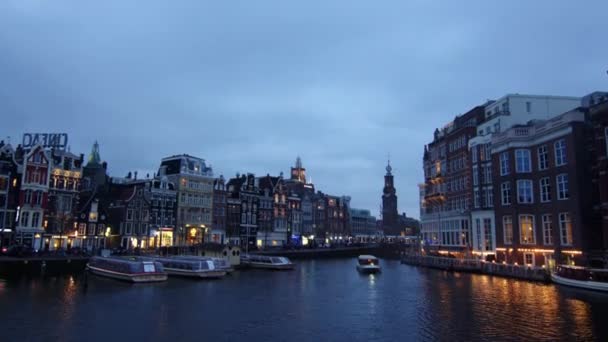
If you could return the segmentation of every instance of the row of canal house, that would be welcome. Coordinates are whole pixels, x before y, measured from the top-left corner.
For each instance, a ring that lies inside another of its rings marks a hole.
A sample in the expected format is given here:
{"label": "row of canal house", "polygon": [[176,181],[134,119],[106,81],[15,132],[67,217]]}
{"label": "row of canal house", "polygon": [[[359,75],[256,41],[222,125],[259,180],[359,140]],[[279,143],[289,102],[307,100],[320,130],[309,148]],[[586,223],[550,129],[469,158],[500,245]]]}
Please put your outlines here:
{"label": "row of canal house", "polygon": [[287,245],[308,245],[314,240],[324,241],[342,238],[351,235],[349,216],[350,198],[345,196],[331,196],[315,190],[314,185],[306,180],[305,171],[299,157],[291,171],[290,179],[285,179],[282,173],[277,176],[267,175],[259,178],[250,173],[237,176],[228,180],[224,187],[226,202],[226,234],[229,241],[234,244],[239,243],[246,248],[269,248]]}
{"label": "row of canal house", "polygon": [[162,159],[157,173],[138,178],[137,172],[131,172],[125,177],[109,177],[106,163],[101,160],[98,143],[94,144],[88,157],[73,154],[64,147],[37,145],[25,148],[0,142],[0,245],[22,244],[41,250],[69,249],[75,247],[90,249],[109,248],[147,248],[208,243],[241,245],[262,248],[292,244],[306,244],[311,238],[335,238],[350,235],[349,212],[349,198],[344,196],[330,196],[314,190],[314,185],[306,181],[305,172],[299,157],[289,179],[284,179],[283,175],[258,177],[251,174],[239,175],[226,181],[223,176],[216,178],[204,159],[184,154],[171,156]]}
{"label": "row of canal house", "polygon": [[556,263],[603,266],[607,261],[608,239],[605,220],[606,194],[606,104],[608,97],[606,93],[596,92],[582,98],[553,96],[509,95],[473,109],[477,113],[467,133],[459,134],[458,124],[466,115],[459,117],[447,128],[436,132],[434,141],[425,147],[425,182],[421,189],[422,232],[427,248],[443,253],[474,254],[501,262],[540,266],[552,266]]}

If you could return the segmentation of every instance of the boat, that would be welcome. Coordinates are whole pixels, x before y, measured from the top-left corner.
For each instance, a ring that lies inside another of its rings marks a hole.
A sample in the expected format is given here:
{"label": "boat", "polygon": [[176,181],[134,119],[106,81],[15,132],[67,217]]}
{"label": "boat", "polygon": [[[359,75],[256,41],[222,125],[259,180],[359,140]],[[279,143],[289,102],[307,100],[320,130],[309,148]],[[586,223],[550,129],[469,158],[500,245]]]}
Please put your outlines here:
{"label": "boat", "polygon": [[87,264],[87,270],[96,275],[137,283],[167,281],[167,274],[164,270],[162,264],[154,261],[134,257],[130,258],[120,257],[100,257],[96,256],[91,258]]}
{"label": "boat", "polygon": [[252,255],[251,255],[241,255],[241,264],[253,268],[265,269],[278,270],[290,270],[294,268],[294,265],[288,258],[279,256]]}
{"label": "boat", "polygon": [[360,255],[358,258],[358,263],[356,267],[359,272],[364,273],[377,273],[381,271],[381,268],[379,264],[379,260],[375,256],[369,255]]}
{"label": "boat", "polygon": [[226,271],[216,266],[215,261],[210,258],[191,256],[192,257],[184,256],[178,256],[174,257],[153,257],[148,259],[161,263],[164,269],[169,275],[199,278],[220,278],[226,276]]}
{"label": "boat", "polygon": [[234,269],[230,264],[230,263],[227,259],[219,258],[210,258],[214,261],[216,268],[218,268],[224,270],[227,274],[231,274],[234,270]]}
{"label": "boat", "polygon": [[553,282],[562,285],[599,291],[608,292],[608,269],[596,269],[578,266],[558,265],[556,271],[551,273],[551,278]]}
{"label": "boat", "polygon": [[172,257],[175,258],[186,260],[209,260],[213,261],[213,262],[215,269],[220,269],[224,271],[224,272],[228,274],[233,272],[234,270],[232,266],[230,264],[228,260],[222,258],[210,257],[197,256],[185,255],[180,255]]}

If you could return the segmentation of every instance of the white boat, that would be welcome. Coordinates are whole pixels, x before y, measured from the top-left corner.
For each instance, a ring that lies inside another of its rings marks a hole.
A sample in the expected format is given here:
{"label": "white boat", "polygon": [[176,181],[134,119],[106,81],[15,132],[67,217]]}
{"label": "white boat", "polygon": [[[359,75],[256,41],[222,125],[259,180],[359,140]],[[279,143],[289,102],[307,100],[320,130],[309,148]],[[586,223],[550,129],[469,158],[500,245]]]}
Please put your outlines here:
{"label": "white boat", "polygon": [[164,270],[162,264],[154,261],[146,260],[139,258],[107,257],[96,257],[91,258],[87,265],[87,270],[96,275],[102,276],[119,280],[129,281],[135,283],[167,281],[167,274]]}
{"label": "white boat", "polygon": [[551,273],[551,280],[557,284],[599,291],[608,292],[608,269],[595,269],[577,266],[559,265],[555,272]]}
{"label": "white boat", "polygon": [[294,268],[294,264],[286,257],[275,256],[255,255],[242,255],[241,258],[241,264],[253,268],[265,269],[280,270],[290,270]]}
{"label": "white boat", "polygon": [[226,274],[225,270],[216,267],[215,262],[211,258],[197,257],[196,256],[190,257],[182,257],[179,256],[175,257],[170,257],[166,258],[160,257],[149,258],[155,261],[161,263],[164,269],[169,275],[176,276],[180,276],[198,278],[220,278],[225,276]]}
{"label": "white boat", "polygon": [[358,258],[358,263],[356,267],[359,272],[364,273],[377,273],[381,271],[381,268],[379,264],[379,260],[375,256],[369,255],[360,255]]}

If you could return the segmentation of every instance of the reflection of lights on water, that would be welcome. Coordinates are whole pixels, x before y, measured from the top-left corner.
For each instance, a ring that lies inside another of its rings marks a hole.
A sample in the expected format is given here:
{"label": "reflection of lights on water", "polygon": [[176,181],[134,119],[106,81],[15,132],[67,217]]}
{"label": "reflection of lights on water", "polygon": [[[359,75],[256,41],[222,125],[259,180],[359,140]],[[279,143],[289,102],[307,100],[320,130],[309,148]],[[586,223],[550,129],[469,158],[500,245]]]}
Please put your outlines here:
{"label": "reflection of lights on water", "polygon": [[375,276],[374,274],[370,274],[369,276],[370,284],[374,285],[375,283]]}

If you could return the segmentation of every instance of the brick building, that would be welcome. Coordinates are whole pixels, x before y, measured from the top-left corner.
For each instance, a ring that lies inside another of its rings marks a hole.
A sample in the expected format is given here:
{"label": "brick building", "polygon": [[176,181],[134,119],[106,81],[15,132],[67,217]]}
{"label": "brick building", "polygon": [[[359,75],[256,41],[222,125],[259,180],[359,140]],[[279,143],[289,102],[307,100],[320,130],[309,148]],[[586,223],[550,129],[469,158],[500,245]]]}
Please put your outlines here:
{"label": "brick building", "polygon": [[425,146],[423,160],[425,180],[424,198],[422,204],[423,212],[421,216],[421,231],[424,243],[434,249],[450,250],[454,252],[466,252],[470,245],[470,212],[473,194],[470,182],[471,178],[471,158],[468,143],[470,139],[476,135],[478,125],[484,118],[484,106],[477,106],[461,116],[457,116],[453,121],[440,130],[436,129],[433,141]]}
{"label": "brick building", "polygon": [[544,121],[534,121],[526,125],[518,125],[500,133],[494,133],[492,140],[492,177],[494,181],[494,204],[496,223],[496,255],[499,262],[525,264],[533,266],[552,266],[556,263],[585,264],[586,260],[583,252],[592,247],[592,241],[590,221],[592,204],[590,195],[591,191],[588,151],[585,141],[586,127],[584,110],[577,109]]}

